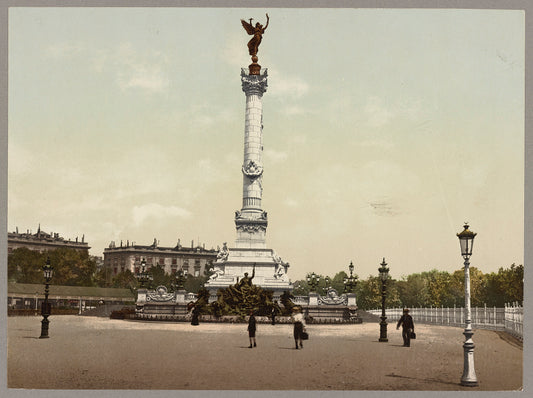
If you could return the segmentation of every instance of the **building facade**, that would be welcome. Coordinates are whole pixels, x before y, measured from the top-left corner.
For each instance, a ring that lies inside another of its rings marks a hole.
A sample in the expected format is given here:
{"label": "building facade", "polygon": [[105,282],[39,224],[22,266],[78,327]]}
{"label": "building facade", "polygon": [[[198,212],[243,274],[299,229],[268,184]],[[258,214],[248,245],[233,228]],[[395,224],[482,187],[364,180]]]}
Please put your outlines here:
{"label": "building facade", "polygon": [[74,240],[68,239],[68,240],[62,237],[57,233],[47,233],[41,230],[40,224],[37,231],[34,235],[29,229],[24,233],[19,233],[18,227],[15,232],[8,232],[8,254],[12,253],[13,250],[20,248],[24,248],[41,252],[63,248],[70,248],[75,250],[88,252],[90,248],[87,242],[84,241],[84,237],[83,235],[80,241],[77,236]]}
{"label": "building facade", "polygon": [[151,267],[159,265],[162,266],[166,273],[171,274],[175,273],[180,269],[189,274],[195,276],[202,276],[208,264],[215,261],[217,256],[217,250],[213,249],[207,250],[204,245],[194,246],[193,242],[190,247],[185,247],[181,245],[179,241],[175,247],[163,247],[159,246],[155,238],[154,243],[148,246],[131,244],[128,241],[125,246],[121,243],[119,247],[113,242],[110,243],[109,247],[104,249],[104,266],[108,273],[111,277],[128,270],[137,275],[141,270],[141,261],[145,259],[147,270]]}

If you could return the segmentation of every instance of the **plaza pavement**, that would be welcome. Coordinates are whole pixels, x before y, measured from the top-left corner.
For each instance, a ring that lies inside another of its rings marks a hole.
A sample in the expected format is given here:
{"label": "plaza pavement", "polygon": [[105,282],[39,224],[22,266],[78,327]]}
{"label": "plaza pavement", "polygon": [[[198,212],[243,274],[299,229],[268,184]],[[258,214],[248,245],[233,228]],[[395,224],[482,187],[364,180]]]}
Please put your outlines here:
{"label": "plaza pavement", "polygon": [[523,354],[521,344],[504,333],[477,329],[473,338],[475,345],[475,368],[479,383],[479,387],[464,387],[459,384],[463,368],[462,328],[424,325],[416,325],[417,338],[410,348],[402,347],[401,334],[391,319],[388,327],[389,343],[379,343],[379,323],[366,323],[355,325],[308,325],[309,339],[302,350],[294,350],[291,325],[259,324],[257,334],[258,348],[248,349],[247,324],[223,324],[205,323],[195,326],[185,323],[156,323],[74,316],[51,316],[49,339],[39,339],[41,317],[8,317],[7,385],[9,389],[206,390],[392,390],[483,391],[521,390]]}

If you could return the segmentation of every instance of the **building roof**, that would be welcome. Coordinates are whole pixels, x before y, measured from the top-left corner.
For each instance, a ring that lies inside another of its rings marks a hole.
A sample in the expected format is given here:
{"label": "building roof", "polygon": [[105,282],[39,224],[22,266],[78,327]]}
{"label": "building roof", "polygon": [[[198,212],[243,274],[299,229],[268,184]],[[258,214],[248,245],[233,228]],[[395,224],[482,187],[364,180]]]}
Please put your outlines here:
{"label": "building roof", "polygon": [[[119,288],[109,288],[89,287],[71,286],[49,285],[50,296],[69,297],[80,297],[104,299],[117,298],[134,300],[135,296],[129,289]],[[8,295],[43,295],[45,286],[42,284],[8,283]]]}

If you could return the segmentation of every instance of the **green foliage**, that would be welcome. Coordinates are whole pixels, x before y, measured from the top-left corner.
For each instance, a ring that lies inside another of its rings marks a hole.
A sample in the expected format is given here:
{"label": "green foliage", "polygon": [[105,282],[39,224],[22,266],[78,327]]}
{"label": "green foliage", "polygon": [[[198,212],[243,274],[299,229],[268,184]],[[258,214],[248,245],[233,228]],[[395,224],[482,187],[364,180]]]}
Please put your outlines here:
{"label": "green foliage", "polygon": [[[381,279],[377,276],[369,276],[367,280],[363,280],[358,283],[355,290],[358,308],[364,310],[381,308],[382,304],[382,284]],[[398,282],[390,278],[386,283],[385,307],[396,307],[401,305]]]}
{"label": "green foliage", "polygon": [[60,285],[79,286],[95,286],[96,266],[96,262],[90,258],[87,252],[79,251],[69,248],[63,248],[47,251],[41,253],[24,248],[17,248],[8,257],[8,280],[20,283],[43,283],[42,265],[45,264],[47,258],[49,258],[54,271],[52,283]]}
{"label": "green foliage", "polygon": [[486,301],[488,306],[494,306],[501,307],[507,303],[517,302],[522,303],[523,301],[523,265],[517,265],[513,263],[508,269],[500,268],[497,273],[491,273],[486,275]]}
{"label": "green foliage", "polygon": [[46,255],[26,248],[19,248],[14,250],[8,257],[8,280],[12,282],[25,283],[43,283],[44,279],[42,269],[42,267],[45,263],[46,259]]}

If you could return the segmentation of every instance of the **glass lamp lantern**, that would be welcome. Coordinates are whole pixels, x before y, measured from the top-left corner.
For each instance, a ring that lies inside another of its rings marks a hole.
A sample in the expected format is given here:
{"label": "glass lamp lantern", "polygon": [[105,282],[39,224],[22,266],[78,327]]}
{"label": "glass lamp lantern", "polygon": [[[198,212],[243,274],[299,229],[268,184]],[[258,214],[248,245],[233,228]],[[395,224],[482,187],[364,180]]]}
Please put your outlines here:
{"label": "glass lamp lantern", "polygon": [[474,239],[477,234],[473,232],[468,229],[469,227],[468,223],[465,223],[463,232],[457,234],[458,239],[459,237],[461,249],[461,253],[464,258],[468,258],[472,255],[472,251],[473,243]]}
{"label": "glass lamp lantern", "polygon": [[385,267],[387,266],[387,262],[386,264],[385,259],[384,257],[383,260],[381,264],[380,263],[381,267],[378,269],[381,281],[385,283],[388,278],[389,272],[389,268]]}
{"label": "glass lamp lantern", "polygon": [[44,266],[42,268],[45,280],[47,283],[50,282],[53,276],[53,268],[51,265],[50,259],[48,257]]}

